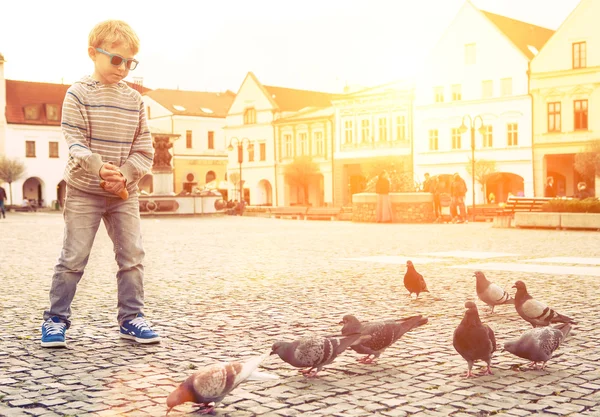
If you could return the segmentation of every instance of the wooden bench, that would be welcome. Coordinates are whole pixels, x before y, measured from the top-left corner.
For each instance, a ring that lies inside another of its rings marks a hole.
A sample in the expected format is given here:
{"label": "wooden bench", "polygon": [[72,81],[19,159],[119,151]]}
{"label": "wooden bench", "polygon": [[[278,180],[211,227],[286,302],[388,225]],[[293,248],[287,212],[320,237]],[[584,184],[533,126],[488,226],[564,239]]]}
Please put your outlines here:
{"label": "wooden bench", "polygon": [[473,206],[467,207],[468,217],[474,219],[471,221],[492,221],[495,216],[500,215],[503,209],[496,204],[488,204],[484,205],[476,205],[474,214],[473,212]]}
{"label": "wooden bench", "polygon": [[285,207],[275,207],[271,208],[269,213],[269,217],[274,218],[292,218],[300,220],[303,220],[309,208],[305,206],[287,206]]}
{"label": "wooden bench", "polygon": [[549,197],[509,197],[506,203],[502,209],[497,215],[502,216],[509,216],[514,217],[514,212],[541,212],[544,204],[553,199]]}
{"label": "wooden bench", "polygon": [[309,208],[306,213],[305,220],[337,220],[338,216],[342,213],[342,207],[317,207],[315,208]]}

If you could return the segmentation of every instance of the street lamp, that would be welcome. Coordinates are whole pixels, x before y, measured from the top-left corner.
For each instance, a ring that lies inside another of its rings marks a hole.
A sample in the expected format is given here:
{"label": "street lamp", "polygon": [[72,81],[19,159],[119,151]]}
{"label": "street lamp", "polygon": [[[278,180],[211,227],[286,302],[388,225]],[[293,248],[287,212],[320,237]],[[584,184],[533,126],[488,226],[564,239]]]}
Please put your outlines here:
{"label": "street lamp", "polygon": [[244,202],[243,201],[243,187],[242,174],[243,152],[243,147],[245,143],[247,148],[250,146],[251,142],[247,137],[243,138],[240,140],[236,137],[231,137],[227,150],[230,152],[234,150],[234,146],[237,146],[238,155],[239,171],[239,179],[240,189],[239,193],[240,197],[240,203]]}
{"label": "street lamp", "polygon": [[[471,174],[472,178],[472,211],[473,209],[472,219],[473,223],[475,220],[475,172],[475,128],[478,119],[480,122],[480,126],[478,129],[479,133],[483,135],[485,134],[486,130],[483,120],[479,114],[473,118],[469,115],[465,115],[462,119],[462,123],[458,130],[462,134],[466,133],[470,127],[471,139],[471,166],[472,170]],[[464,123],[467,118],[469,122],[468,125]]]}

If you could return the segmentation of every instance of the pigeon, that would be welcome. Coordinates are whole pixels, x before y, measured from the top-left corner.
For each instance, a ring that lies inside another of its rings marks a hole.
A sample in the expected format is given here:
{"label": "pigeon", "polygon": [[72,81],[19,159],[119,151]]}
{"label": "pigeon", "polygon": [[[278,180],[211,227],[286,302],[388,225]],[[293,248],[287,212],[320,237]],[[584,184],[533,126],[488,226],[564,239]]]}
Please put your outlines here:
{"label": "pigeon", "polygon": [[404,284],[405,288],[409,291],[409,296],[412,296],[412,293],[416,293],[417,300],[419,295],[422,292],[429,292],[423,276],[417,272],[412,262],[413,261],[408,260],[406,264],[407,268],[404,278]]}
{"label": "pigeon", "polygon": [[483,272],[477,271],[473,274],[476,278],[476,291],[479,299],[489,306],[491,307],[491,314],[493,314],[495,305],[508,304],[514,304],[514,298],[511,297],[508,292],[503,289],[499,286],[487,280]]}
{"label": "pigeon", "polygon": [[548,326],[535,328],[529,330],[524,333],[517,339],[509,341],[504,344],[504,349],[517,356],[531,361],[528,367],[536,368],[538,362],[543,363],[540,369],[544,369],[548,360],[552,358],[553,353],[560,345],[570,332],[572,327],[570,323],[563,323],[552,327]]}
{"label": "pigeon", "polygon": [[[186,402],[195,402],[202,414],[210,414],[223,399],[228,394],[241,383],[248,379],[266,380],[271,379],[278,379],[279,376],[257,371],[258,366],[270,355],[268,353],[263,355],[254,357],[242,362],[237,361],[217,363],[204,367],[190,376],[173,391],[167,398],[167,414],[175,407]],[[211,407],[210,403],[215,403]]]}
{"label": "pigeon", "polygon": [[492,374],[491,367],[492,354],[496,349],[496,340],[493,330],[487,325],[481,323],[476,304],[468,300],[465,304],[466,312],[461,322],[455,330],[453,337],[453,345],[455,349],[467,362],[468,366],[468,370],[465,377],[473,377],[471,370],[473,365],[476,360],[484,360],[487,364],[487,368],[481,375]]}
{"label": "pigeon", "polygon": [[301,338],[292,342],[278,341],[272,345],[271,355],[276,354],[285,362],[297,368],[310,368],[299,370],[305,377],[316,377],[319,371],[325,366],[333,362],[335,358],[353,344],[358,344],[371,337],[369,336],[357,333],[349,335],[329,336],[313,336]]}
{"label": "pigeon", "polygon": [[351,346],[351,349],[360,354],[367,354],[364,357],[357,360],[361,363],[374,363],[385,350],[387,348],[397,341],[407,332],[428,322],[428,318],[418,315],[399,320],[381,321],[361,323],[354,315],[345,315],[339,324],[343,324],[342,333],[343,335],[356,333],[367,334],[372,338]]}
{"label": "pigeon", "polygon": [[532,298],[528,292],[525,283],[519,280],[515,282],[513,288],[517,289],[515,296],[515,307],[517,312],[522,318],[530,323],[534,327],[548,326],[552,323],[566,323],[577,324],[571,318],[560,314],[543,303]]}

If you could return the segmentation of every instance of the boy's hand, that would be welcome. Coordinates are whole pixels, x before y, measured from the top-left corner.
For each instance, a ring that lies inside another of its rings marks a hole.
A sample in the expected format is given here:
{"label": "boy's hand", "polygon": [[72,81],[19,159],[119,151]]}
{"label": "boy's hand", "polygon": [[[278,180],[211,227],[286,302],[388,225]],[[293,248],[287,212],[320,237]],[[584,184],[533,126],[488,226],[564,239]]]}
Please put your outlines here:
{"label": "boy's hand", "polygon": [[124,200],[128,199],[129,194],[126,188],[126,180],[119,170],[116,166],[110,163],[105,163],[101,168],[99,173],[101,178],[100,185],[103,189],[120,197]]}
{"label": "boy's hand", "polygon": [[108,182],[123,182],[124,179],[118,167],[109,162],[103,164],[99,172],[100,178]]}

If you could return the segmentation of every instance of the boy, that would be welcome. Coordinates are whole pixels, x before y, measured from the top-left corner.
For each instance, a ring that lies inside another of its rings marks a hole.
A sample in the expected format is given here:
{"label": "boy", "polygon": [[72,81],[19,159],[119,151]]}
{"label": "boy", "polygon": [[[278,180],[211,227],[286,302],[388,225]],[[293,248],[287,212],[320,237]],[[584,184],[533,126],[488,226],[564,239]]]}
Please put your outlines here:
{"label": "boy", "polygon": [[160,339],[143,318],[143,264],[144,252],[141,241],[140,218],[137,194],[137,183],[150,169],[153,159],[153,146],[140,94],[122,81],[138,64],[134,58],[139,48],[139,38],[126,22],[112,20],[99,23],[90,31],[88,53],[94,64],[94,72],[72,85],[67,92],[62,109],[62,131],[69,148],[69,158],[64,176],[67,186],[64,213],[65,226],[62,252],[55,268],[50,291],[50,308],[44,312],[41,343],[42,347],[66,347],[65,334],[70,325],[71,305],[77,285],[83,274],[99,224],[103,220],[113,244],[119,269],[117,273],[118,299],[118,317],[121,337],[143,343],[157,343]]}

